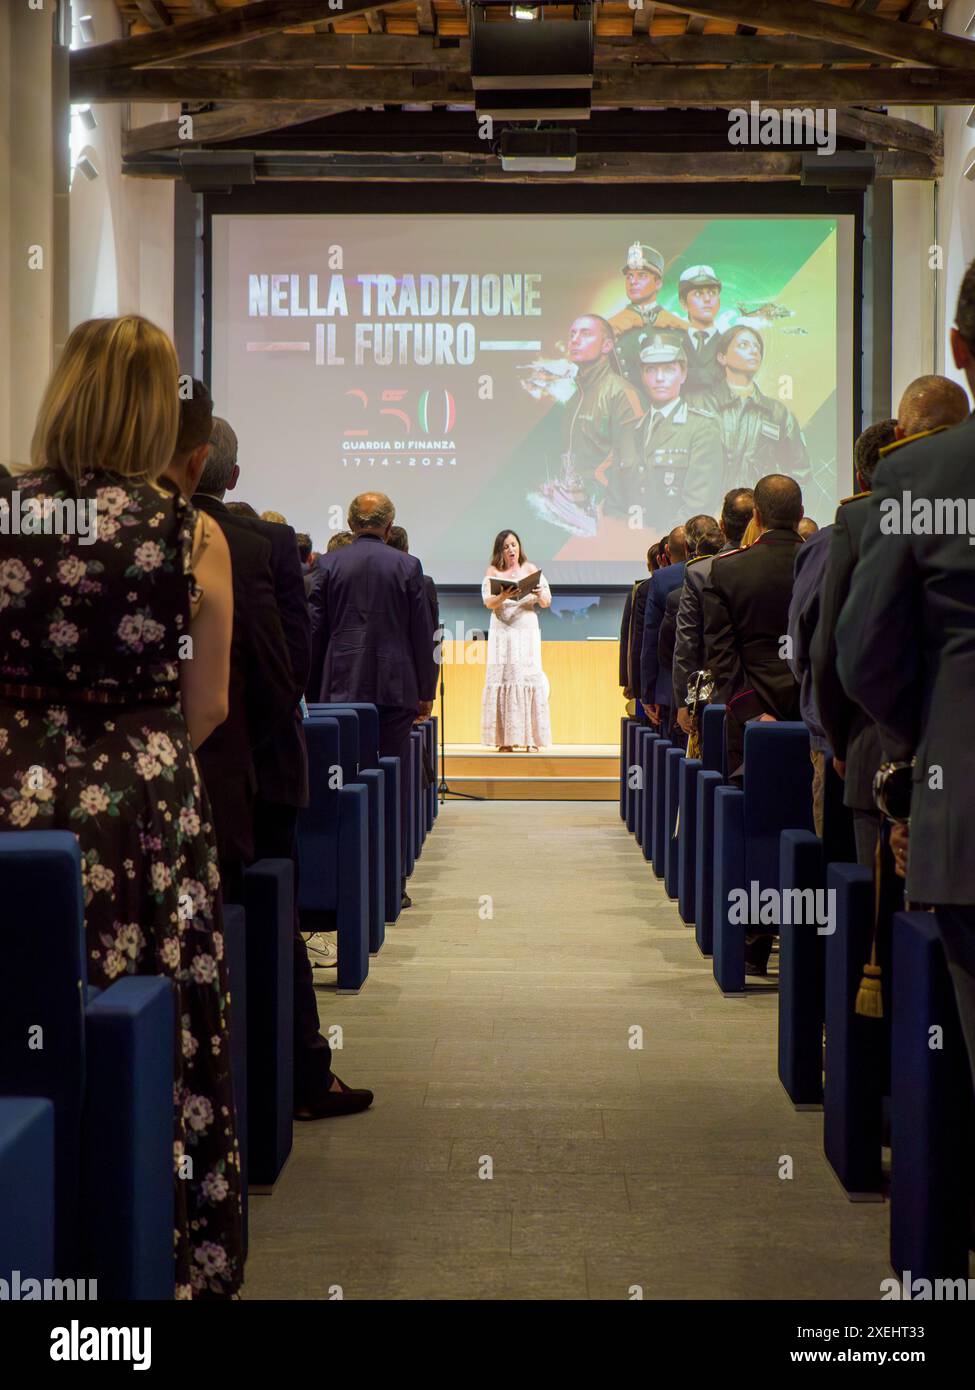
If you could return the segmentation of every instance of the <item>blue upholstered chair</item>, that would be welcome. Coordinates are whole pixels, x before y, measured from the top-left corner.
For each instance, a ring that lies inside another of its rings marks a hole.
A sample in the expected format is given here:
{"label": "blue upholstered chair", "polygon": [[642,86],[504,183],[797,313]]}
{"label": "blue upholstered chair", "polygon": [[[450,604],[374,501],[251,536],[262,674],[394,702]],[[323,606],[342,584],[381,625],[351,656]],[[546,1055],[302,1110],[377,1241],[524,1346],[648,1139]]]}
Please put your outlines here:
{"label": "blue upholstered chair", "polygon": [[[367,789],[367,856],[369,943],[370,952],[378,953],[384,941],[389,889],[385,844],[387,813],[384,769],[378,769],[378,712],[373,705],[328,704],[309,707],[309,718],[333,717],[339,727],[339,762],[344,786],[361,785]],[[398,912],[402,896],[396,896],[396,907]],[[363,767],[363,755],[370,761]],[[384,759],[386,765],[396,760]]]}
{"label": "blue upholstered chair", "polygon": [[625,819],[627,829],[631,833],[636,834],[637,790],[630,786],[629,770],[637,764],[637,750],[636,743],[638,730],[644,726],[643,721],[628,719],[625,726],[625,742],[622,772],[623,780]]}
{"label": "blue upholstered chair", "polygon": [[745,936],[749,926],[729,920],[730,895],[736,890],[749,891],[751,883],[757,883],[759,892],[767,888],[779,888],[779,843],[782,829],[812,829],[811,770],[808,730],[799,722],[767,722],[750,724],[744,732],[744,787],[718,786],[714,794],[713,965],[715,979],[724,994],[743,993],[745,988]]}
{"label": "blue upholstered chair", "polygon": [[247,868],[244,875],[244,898],[246,943],[247,1153],[249,1186],[256,1191],[271,1191],[292,1148],[293,1103],[294,963],[294,876],[292,860],[264,859]]}
{"label": "blue upholstered chair", "polygon": [[34,1097],[0,1097],[0,1278],[10,1281],[17,1270],[22,1284],[25,1279],[45,1280],[55,1277],[55,1119],[53,1101]]}
{"label": "blue upholstered chair", "polygon": [[340,720],[324,715],[306,718],[304,725],[309,761],[310,805],[299,812],[297,827],[299,866],[298,906],[303,930],[314,931],[334,922],[338,930],[337,986],[342,991],[358,991],[368,974],[369,930],[368,828],[368,789],[364,784],[329,785],[338,781],[332,770],[340,766]]}
{"label": "blue upholstered chair", "polygon": [[923,1279],[966,1279],[968,1274],[968,1197],[972,1140],[975,1135],[971,1071],[935,913],[905,912],[893,916],[892,1042],[891,1047],[891,1146],[892,1150],[890,1252],[894,1270]]}
{"label": "blue upholstered chair", "polygon": [[889,1020],[863,1017],[855,1014],[855,1000],[870,953],[874,918],[874,887],[871,869],[841,862],[827,866],[827,890],[835,892],[836,931],[825,939],[825,1026],[824,1147],[826,1157],[851,1200],[880,1200],[883,1102],[889,1043]]}
{"label": "blue upholstered chair", "polygon": [[653,786],[652,791],[652,865],[655,876],[661,880],[664,875],[664,857],[668,831],[666,796],[666,757],[672,746],[671,741],[661,736],[655,740],[652,753]]}
{"label": "blue upholstered chair", "polygon": [[620,815],[622,820],[626,822],[627,776],[627,746],[628,726],[631,721],[626,716],[622,716],[620,720],[620,777],[619,781],[620,801]]}
{"label": "blue upholstered chair", "polygon": [[103,991],[88,986],[79,846],[75,835],[65,831],[0,833],[0,953],[9,985],[4,998],[0,1055],[0,1095],[45,1098],[53,1103],[55,1171],[55,1268],[61,1278],[95,1277],[100,1298],[165,1299],[173,1297],[173,1081],[175,1010],[171,981],[155,976],[125,976]]}
{"label": "blue upholstered chair", "polygon": [[639,726],[636,732],[635,741],[636,767],[640,769],[639,785],[636,791],[637,808],[636,821],[637,837],[644,859],[650,864],[653,854],[653,795],[654,771],[653,750],[659,735],[648,726]]}
{"label": "blue upholstered chair", "polygon": [[678,840],[679,820],[679,804],[681,769],[687,755],[682,747],[672,746],[667,751],[664,764],[665,784],[663,805],[664,809],[664,843],[663,848],[664,884],[668,897],[675,900],[678,895],[678,872],[679,850]]}
{"label": "blue upholstered chair", "polygon": [[711,956],[713,948],[714,798],[717,789],[725,781],[724,705],[708,705],[701,716],[702,757],[695,793],[694,844],[694,916],[696,942],[703,955]]}
{"label": "blue upholstered chair", "polygon": [[355,712],[358,718],[358,771],[347,780],[361,780],[368,785],[372,779],[364,775],[378,770],[384,774],[382,785],[383,824],[382,845],[384,865],[385,921],[391,923],[397,921],[401,911],[401,896],[400,844],[403,830],[400,825],[399,794],[400,761],[397,757],[379,756],[379,717],[376,705],[363,703],[313,704],[309,706],[309,716],[349,711]]}
{"label": "blue upholstered chair", "polygon": [[697,805],[698,775],[702,769],[702,759],[685,757],[680,763],[678,794],[677,878],[677,898],[679,915],[686,925],[693,926],[696,920],[696,879]]}
{"label": "blue upholstered chair", "polygon": [[422,757],[423,735],[418,727],[414,726],[411,732],[411,772],[412,778],[410,788],[411,800],[413,843],[413,865],[418,860],[421,854],[426,835],[425,795],[423,790]]}
{"label": "blue upholstered chair", "polygon": [[[778,1050],[778,1075],[791,1101],[799,1108],[819,1108],[823,1098],[823,1031],[825,1015],[825,936],[809,925],[782,922],[779,931]],[[826,888],[823,843],[812,831],[787,829],[782,832],[780,839],[779,885],[781,890],[816,891]]]}

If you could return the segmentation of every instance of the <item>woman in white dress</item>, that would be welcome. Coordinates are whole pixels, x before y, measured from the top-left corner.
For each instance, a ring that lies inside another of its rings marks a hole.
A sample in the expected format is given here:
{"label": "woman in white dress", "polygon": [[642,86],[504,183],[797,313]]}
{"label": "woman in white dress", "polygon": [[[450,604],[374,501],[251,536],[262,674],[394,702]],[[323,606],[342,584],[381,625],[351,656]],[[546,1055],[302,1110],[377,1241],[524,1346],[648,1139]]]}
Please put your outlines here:
{"label": "woman in white dress", "polygon": [[551,743],[548,701],[548,681],[541,667],[541,635],[535,608],[551,606],[551,591],[542,575],[536,589],[517,601],[490,593],[492,577],[518,581],[539,570],[524,555],[518,535],[504,530],[496,537],[491,561],[482,585],[483,602],[492,614],[489,631],[486,680],[482,705],[482,743],[508,753],[520,746],[531,752]]}

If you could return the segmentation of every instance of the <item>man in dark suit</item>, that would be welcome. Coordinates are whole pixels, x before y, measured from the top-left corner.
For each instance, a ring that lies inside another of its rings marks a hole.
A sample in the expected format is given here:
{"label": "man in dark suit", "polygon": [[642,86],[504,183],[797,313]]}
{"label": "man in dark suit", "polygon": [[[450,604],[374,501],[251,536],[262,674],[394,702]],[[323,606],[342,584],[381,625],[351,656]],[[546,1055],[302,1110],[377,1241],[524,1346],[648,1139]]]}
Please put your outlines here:
{"label": "man in dark suit", "polygon": [[[406,825],[409,806],[410,733],[413,723],[431,714],[438,674],[434,651],[434,625],[420,561],[386,544],[396,514],[392,502],[382,493],[365,493],[353,499],[347,518],[354,542],[321,558],[311,601],[313,636],[312,687],[323,701],[373,702],[379,710],[381,756],[398,756],[401,761],[401,824]],[[410,906],[405,887],[405,836],[402,874],[404,906]]]}
{"label": "man in dark suit", "polygon": [[667,595],[683,583],[686,553],[685,529],[681,524],[671,531],[667,539],[667,547],[671,563],[655,572],[650,581],[647,592],[646,613],[641,646],[639,698],[652,725],[666,736],[671,720],[672,692],[669,673],[660,668],[658,653],[659,629],[664,617]]}
{"label": "man in dark suit", "polygon": [[[440,627],[439,603],[436,585],[432,577],[423,572],[422,581],[430,608],[434,632]],[[409,554],[409,544],[408,535],[403,527],[395,525],[391,527],[387,544],[405,554]]]}
{"label": "man in dark suit", "polygon": [[854,458],[858,493],[840,503],[832,532],[820,600],[819,613],[810,653],[814,693],[823,726],[833,752],[833,767],[844,780],[844,804],[852,810],[858,863],[872,867],[881,819],[873,800],[873,779],[885,756],[877,724],[845,692],[837,670],[836,628],[861,551],[864,530],[870,511],[870,496],[874,473],[880,461],[912,440],[963,421],[968,412],[968,400],[962,388],[945,377],[926,376],[910,384],[900,402],[897,421],[884,421],[869,428],[857,441]]}
{"label": "man in dark suit", "polygon": [[744,725],[752,719],[790,720],[799,718],[798,686],[783,653],[783,638],[786,633],[796,551],[802,543],[795,529],[802,514],[801,490],[794,480],[779,473],[760,479],[754,490],[754,517],[762,532],[752,547],[716,556],[703,595],[705,639],[709,665],[715,676],[715,702],[727,704],[725,723],[730,776],[742,775]]}
{"label": "man in dark suit", "polygon": [[[672,677],[674,706],[678,725],[688,735],[693,731],[687,707],[687,688],[690,675],[708,666],[705,648],[702,596],[715,556],[710,553],[695,557],[687,565],[677,613]],[[718,553],[723,554],[738,548],[754,509],[754,494],[750,488],[734,488],[724,498],[719,526],[724,536],[724,544]]]}
{"label": "man in dark suit", "polygon": [[[249,542],[260,541],[268,559],[284,659],[292,697],[289,707],[265,727],[262,739],[251,744],[257,789],[253,811],[253,859],[284,858],[293,862],[296,901],[298,868],[295,841],[298,810],[308,802],[308,774],[300,702],[310,657],[310,621],[305,601],[296,541],[291,527],[256,520],[230,511],[222,499],[238,478],[236,436],[228,424],[217,417],[210,433],[210,452],[193,497],[194,506],[213,517],[227,536],[233,561],[235,543],[241,535]],[[350,1089],[332,1073],[330,1047],[321,1033],[311,967],[296,910],[293,931],[294,979],[294,1099],[296,1119],[316,1119],[360,1111],[372,1103],[372,1091]],[[246,607],[241,615],[249,627],[253,617]],[[299,594],[304,621],[295,606]]]}
{"label": "man in dark suit", "polygon": [[[275,729],[292,721],[301,693],[295,682],[272,585],[270,543],[243,527],[221,524],[231,554],[234,604],[228,717],[195,752],[213,810],[224,897],[227,901],[242,902],[243,869],[255,859],[254,814],[258,783],[255,758],[262,758]],[[204,382],[194,380],[191,397],[181,400],[180,429],[176,453],[166,474],[197,507],[220,522],[219,505],[207,498],[193,497],[206,464],[213,419],[212,400]]]}
{"label": "man in dark suit", "polygon": [[[634,582],[626,598],[621,622],[619,662],[619,674],[620,684],[627,700],[636,698],[639,679],[639,662],[645,613],[646,590],[650,582],[647,578]],[[647,569],[652,577],[654,570],[653,558],[656,553],[657,542],[647,551]],[[637,637],[637,624],[639,624],[639,645],[635,645]]]}
{"label": "man in dark suit", "polygon": [[[797,549],[803,544],[795,530],[803,513],[799,484],[782,474],[773,474],[759,480],[754,489],[754,518],[762,533],[749,548],[716,556],[703,595],[704,625],[708,664],[715,677],[715,701],[727,705],[725,723],[728,768],[732,780],[743,777],[744,727],[751,720],[797,720],[799,716],[799,688],[788,663],[783,639],[786,633]],[[765,976],[773,936],[756,932],[745,937],[746,972]]]}
{"label": "man in dark suit", "polygon": [[[963,726],[975,679],[975,554],[971,503],[975,416],[962,424],[911,443],[882,460],[875,473],[857,565],[837,627],[837,665],[845,690],[877,723],[886,753],[897,759],[915,758],[908,844],[894,850],[910,900],[934,905],[952,972],[970,1058],[975,1072],[975,864],[972,826],[975,809],[975,744]],[[951,340],[954,359],[975,393],[975,263],[963,278]]]}

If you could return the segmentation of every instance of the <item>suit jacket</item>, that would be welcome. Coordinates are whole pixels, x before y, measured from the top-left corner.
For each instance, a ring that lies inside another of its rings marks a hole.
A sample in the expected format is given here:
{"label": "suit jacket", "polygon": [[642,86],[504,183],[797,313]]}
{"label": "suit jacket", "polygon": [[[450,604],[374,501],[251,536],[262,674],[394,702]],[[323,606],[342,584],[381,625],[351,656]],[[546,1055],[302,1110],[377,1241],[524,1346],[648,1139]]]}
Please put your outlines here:
{"label": "suit jacket", "polygon": [[619,644],[619,683],[629,699],[630,682],[629,659],[630,627],[632,619],[633,600],[640,581],[636,581],[631,587],[627,594],[622,615]]}
{"label": "suit jacket", "polygon": [[785,721],[799,718],[798,686],[782,651],[782,638],[786,634],[796,552],[802,541],[793,530],[776,529],[767,531],[749,548],[716,556],[703,595],[705,638],[709,666],[715,677],[715,702],[728,705],[727,716],[741,725],[765,712]]}
{"label": "suit jacket", "polygon": [[351,544],[321,558],[318,581],[312,595],[313,659],[312,677],[323,700],[364,702],[410,710],[434,698],[438,673],[434,653],[434,627],[420,560],[385,545],[379,536],[361,535]]}
{"label": "suit jacket", "polygon": [[794,583],[789,612],[788,630],[792,654],[788,661],[800,688],[800,715],[809,730],[812,750],[827,753],[831,750],[815,696],[811,666],[810,649],[821,620],[821,595],[828,552],[833,530],[832,525],[822,528],[805,541],[796,553]]}
{"label": "suit jacket", "polygon": [[922,529],[925,503],[939,516],[936,503],[971,497],[975,417],[960,425],[916,441],[882,458],[875,472],[860,547],[860,556],[837,627],[837,665],[846,693],[878,723],[884,747],[892,757],[915,755],[907,897],[919,902],[969,905],[975,903],[975,854],[972,850],[972,826],[975,815],[975,744],[965,723],[975,680],[975,549],[964,526],[958,534],[906,534],[902,515],[906,493],[911,493],[911,531]]}
{"label": "suit jacket", "polygon": [[685,567],[684,562],[677,562],[656,571],[649,581],[645,622],[643,632],[640,665],[640,699],[647,704],[671,705],[672,695],[670,672],[660,669],[658,654],[659,631],[664,615],[668,593],[682,585]]}
{"label": "suit jacket", "polygon": [[847,599],[853,574],[859,558],[863,534],[869,512],[869,492],[841,502],[833,526],[819,606],[819,618],[810,648],[810,660],[814,694],[822,726],[835,756],[846,762],[844,785],[844,804],[856,810],[874,810],[872,788],[874,775],[884,759],[879,730],[863,709],[848,697],[837,671],[837,627],[840,614]]}
{"label": "suit jacket", "polygon": [[681,596],[682,585],[670,591],[666,600],[664,616],[660,626],[658,640],[658,661],[660,669],[670,675],[672,684],[672,670],[674,657],[676,633],[676,619]]}
{"label": "suit jacket", "polygon": [[302,691],[306,691],[311,657],[311,640],[310,619],[303,573],[294,530],[288,525],[228,514],[236,521],[244,523],[270,542],[272,549],[271,565],[276,597],[294,673]]}
{"label": "suit jacket", "polygon": [[724,379],[724,369],[717,361],[717,348],[722,335],[720,331],[713,333],[699,350],[696,339],[692,336],[695,330],[690,326],[684,333],[684,348],[687,359],[687,375],[683,390],[687,395],[700,395],[715,391]]}
{"label": "suit jacket", "polygon": [[646,605],[650,587],[650,576],[637,584],[633,592],[632,613],[628,638],[628,651],[627,655],[630,698],[639,698],[640,688],[640,672],[643,636],[646,614]]}
{"label": "suit jacket", "polygon": [[[296,651],[288,641],[288,632],[274,573],[274,548],[266,528],[282,533],[292,528],[235,515],[219,500],[197,492],[192,505],[215,519],[227,538],[234,575],[234,641],[238,641],[238,619],[249,631],[241,635],[241,671],[248,712],[248,728],[258,795],[265,800],[287,806],[307,806],[307,760],[300,708],[303,684],[295,672]],[[231,751],[225,747],[216,760],[226,769],[231,768]],[[255,578],[257,553],[264,557],[267,570],[261,570],[260,586]],[[303,604],[305,597],[296,545],[295,558]],[[238,597],[238,582],[244,582],[247,574],[249,589]],[[285,575],[292,568],[285,559]]]}
{"label": "suit jacket", "polygon": [[[687,562],[676,621],[675,643],[672,673],[673,700],[675,709],[687,707],[687,683],[693,673],[708,666],[705,647],[702,596],[715,556],[706,555]],[[735,548],[727,543],[719,554],[724,554]]]}
{"label": "suit jacket", "polygon": [[422,581],[431,613],[433,627],[435,634],[440,625],[439,604],[438,595],[435,583],[431,576],[423,574]]}

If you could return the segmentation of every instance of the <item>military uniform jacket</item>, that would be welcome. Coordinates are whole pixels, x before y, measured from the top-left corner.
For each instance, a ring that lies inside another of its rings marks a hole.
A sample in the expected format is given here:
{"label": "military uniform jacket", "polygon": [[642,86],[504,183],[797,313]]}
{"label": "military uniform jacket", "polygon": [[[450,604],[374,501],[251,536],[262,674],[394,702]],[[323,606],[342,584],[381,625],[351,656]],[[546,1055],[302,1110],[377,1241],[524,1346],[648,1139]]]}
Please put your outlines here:
{"label": "military uniform jacket", "polygon": [[636,465],[614,468],[609,480],[610,490],[605,510],[624,516],[630,506],[639,505],[644,509],[645,523],[662,534],[694,514],[713,512],[715,502],[720,496],[722,449],[718,421],[707,409],[681,398],[669,417],[659,418],[653,426],[653,413],[649,410],[636,428]]}
{"label": "military uniform jacket", "polygon": [[701,403],[715,414],[719,422],[725,461],[721,495],[736,487],[753,488],[756,482],[770,473],[783,473],[793,478],[805,490],[811,478],[807,449],[796,417],[782,402],[765,395],[756,387],[753,394],[743,400],[723,381]]}
{"label": "military uniform jacket", "polygon": [[626,332],[635,328],[649,329],[654,328],[684,330],[689,326],[686,321],[678,317],[655,302],[644,310],[629,304],[611,317],[609,321],[617,338]]}
{"label": "military uniform jacket", "polygon": [[604,358],[577,377],[577,392],[567,404],[563,427],[563,451],[580,477],[594,492],[607,482],[606,473],[617,464],[631,465],[636,458],[636,446],[633,430],[642,413],[642,404],[635,388],[614,370],[608,358]]}
{"label": "military uniform jacket", "polygon": [[972,852],[972,826],[975,819],[975,743],[967,724],[975,680],[975,549],[965,528],[959,533],[923,534],[912,506],[913,526],[891,529],[906,492],[931,504],[972,497],[971,463],[975,450],[975,417],[962,424],[911,443],[882,457],[874,475],[858,561],[837,628],[837,659],[840,678],[848,694],[878,723],[886,752],[898,758],[913,751],[916,758],[911,815],[911,843],[906,890],[911,900],[935,904],[975,905],[975,856]]}
{"label": "military uniform jacket", "polygon": [[[687,561],[676,621],[675,644],[672,672],[674,703],[676,708],[686,707],[689,677],[696,671],[707,668],[707,659],[705,651],[702,594],[716,556],[706,555]],[[726,544],[720,553],[725,555],[735,547]]]}
{"label": "military uniform jacket", "polygon": [[847,764],[844,785],[844,803],[853,809],[874,810],[872,785],[874,775],[883,760],[880,736],[874,721],[846,694],[837,671],[836,629],[840,613],[848,596],[853,572],[858,561],[863,533],[868,514],[870,493],[863,493],[844,501],[838,509],[830,540],[819,600],[819,613],[810,648],[810,663],[814,697],[822,726],[835,756]]}
{"label": "military uniform jacket", "polygon": [[716,556],[703,591],[704,628],[707,663],[716,678],[714,702],[726,704],[728,717],[741,724],[764,713],[786,720],[799,719],[799,688],[782,651],[782,638],[787,631],[796,552],[802,543],[796,531],[774,528],[762,534],[752,547]]}
{"label": "military uniform jacket", "polygon": [[684,393],[690,395],[702,395],[715,394],[724,381],[724,368],[717,361],[718,344],[721,337],[720,332],[716,332],[699,348],[693,335],[695,331],[691,326],[685,332],[685,351],[687,358],[687,376],[684,387]]}

